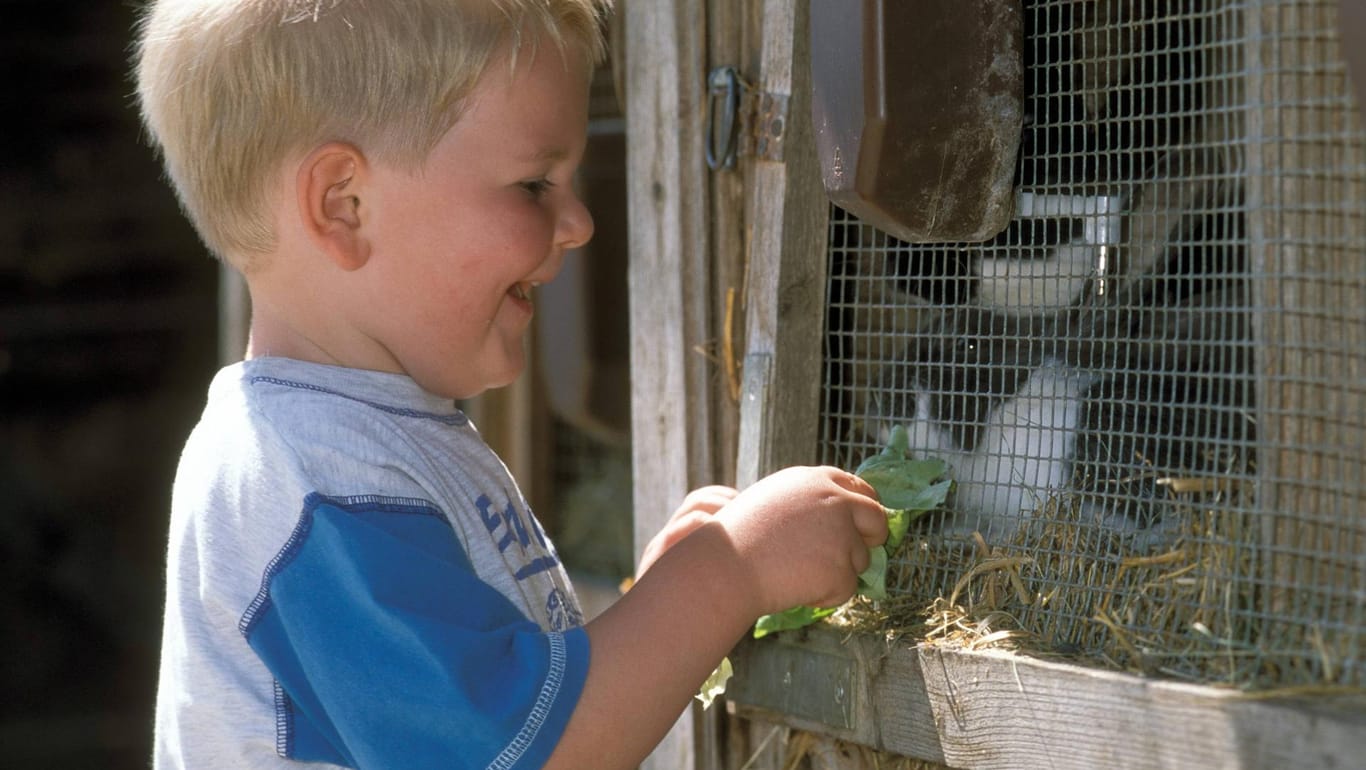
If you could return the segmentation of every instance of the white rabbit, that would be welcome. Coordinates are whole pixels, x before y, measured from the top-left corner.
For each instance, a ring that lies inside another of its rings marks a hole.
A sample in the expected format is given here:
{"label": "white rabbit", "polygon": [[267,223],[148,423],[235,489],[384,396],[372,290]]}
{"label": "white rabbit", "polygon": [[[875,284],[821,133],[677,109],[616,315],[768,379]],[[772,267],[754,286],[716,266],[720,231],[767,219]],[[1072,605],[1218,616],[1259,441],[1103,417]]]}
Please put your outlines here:
{"label": "white rabbit", "polygon": [[947,440],[951,432],[935,424],[928,414],[918,414],[908,426],[927,447],[939,442],[937,454],[950,463],[955,486],[949,530],[959,532],[981,531],[988,538],[1008,539],[1025,519],[1068,486],[1082,404],[1088,380],[1084,374],[1068,368],[1057,360],[1049,359],[1025,378],[1019,391],[992,406],[987,415],[976,445],[969,449],[954,446]]}
{"label": "white rabbit", "polygon": [[[947,461],[955,487],[947,506],[951,513],[945,523],[946,532],[958,534],[980,531],[989,538],[1006,539],[1052,496],[1067,488],[1085,393],[1090,383],[1088,376],[1065,361],[1065,350],[1049,344],[1051,324],[1006,315],[971,306],[947,311],[918,335],[908,351],[906,361],[890,370],[883,414],[893,419],[902,416],[915,451]],[[890,430],[890,421],[883,420],[884,437]]]}

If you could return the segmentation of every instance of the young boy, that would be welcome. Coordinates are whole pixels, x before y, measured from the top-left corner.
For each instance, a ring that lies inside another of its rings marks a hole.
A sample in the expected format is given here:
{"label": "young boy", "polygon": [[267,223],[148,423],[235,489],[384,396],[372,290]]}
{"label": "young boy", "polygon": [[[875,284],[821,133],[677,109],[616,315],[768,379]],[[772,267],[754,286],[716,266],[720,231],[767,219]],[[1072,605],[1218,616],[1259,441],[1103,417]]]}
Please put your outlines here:
{"label": "young boy", "polygon": [[154,761],[161,768],[268,768],[306,762],[357,768],[627,768],[636,765],[667,731],[704,679],[759,615],[800,604],[833,605],[851,596],[872,547],[886,538],[886,521],[870,487],[850,473],[827,467],[786,469],[742,491],[710,486],[690,494],[645,553],[634,589],[585,627],[564,570],[514,482],[454,402],[511,382],[521,371],[534,287],[555,278],[566,252],[589,240],[593,224],[572,186],[586,142],[588,76],[604,52],[599,28],[609,0],[160,0],[149,5],[138,40],[138,93],[146,122],[188,215],[212,251],[245,276],[254,308],[246,360],[217,374],[201,421],[186,444],[174,490]]}

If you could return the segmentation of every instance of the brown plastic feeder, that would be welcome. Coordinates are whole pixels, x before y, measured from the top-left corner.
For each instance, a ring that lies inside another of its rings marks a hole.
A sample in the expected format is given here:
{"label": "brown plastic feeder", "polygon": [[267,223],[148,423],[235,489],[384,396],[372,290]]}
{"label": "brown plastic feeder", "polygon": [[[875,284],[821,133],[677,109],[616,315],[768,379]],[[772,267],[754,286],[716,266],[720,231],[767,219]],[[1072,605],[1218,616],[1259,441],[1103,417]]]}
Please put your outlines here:
{"label": "brown plastic feeder", "polygon": [[1022,10],[1019,0],[811,0],[811,60],[813,91],[813,125],[825,188],[832,202],[893,236],[909,242],[983,241],[1003,230],[1013,215],[1013,181],[1023,122]]}

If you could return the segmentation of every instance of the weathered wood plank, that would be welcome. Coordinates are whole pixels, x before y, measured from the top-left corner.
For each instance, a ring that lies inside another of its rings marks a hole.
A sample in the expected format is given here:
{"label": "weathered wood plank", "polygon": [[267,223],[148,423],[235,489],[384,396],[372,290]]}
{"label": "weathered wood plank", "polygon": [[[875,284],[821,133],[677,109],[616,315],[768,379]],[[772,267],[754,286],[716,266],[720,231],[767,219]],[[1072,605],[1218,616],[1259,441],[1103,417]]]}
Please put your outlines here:
{"label": "weathered wood plank", "polygon": [[[689,489],[713,478],[708,362],[695,352],[710,336],[707,207],[708,190],[703,139],[705,45],[704,0],[673,0],[665,2],[621,4],[628,60],[624,65],[628,139],[629,285],[631,322],[633,499],[636,558]],[[688,711],[642,767],[648,770],[691,770],[694,766],[694,716]]]}
{"label": "weathered wood plank", "polygon": [[626,69],[628,128],[628,176],[630,321],[632,329],[634,479],[639,547],[653,535],[698,475],[708,466],[705,448],[709,414],[705,394],[706,363],[693,350],[707,338],[707,267],[706,186],[700,115],[702,107],[700,31],[693,26],[702,11],[701,0],[677,0],[669,3],[633,4],[626,15],[628,51],[649,51],[649,56],[634,55]]}
{"label": "weathered wood plank", "polygon": [[[892,753],[967,768],[1049,769],[1086,768],[1308,768],[1345,767],[1366,754],[1366,695],[1253,697],[1233,691],[1153,680],[1004,653],[974,653],[885,642],[870,636],[847,637],[826,628],[743,644],[733,658],[737,670],[794,671],[787,680],[748,678],[728,693],[738,713]],[[794,690],[807,700],[846,701],[853,721],[847,728],[788,712]],[[795,676],[802,658],[841,656],[853,669],[846,690],[840,678]]]}
{"label": "weathered wood plank", "polygon": [[[761,73],[756,87],[788,99],[781,161],[754,160],[747,218],[750,226],[746,288],[746,365],[768,366],[768,392],[770,421],[762,436],[742,417],[737,475],[741,485],[786,465],[813,463],[817,447],[822,336],[824,327],[825,237],[828,207],[811,138],[809,72],[801,63],[807,60],[806,4],[795,0],[775,0],[765,4],[762,25]],[[746,379],[757,377],[746,371]]]}
{"label": "weathered wood plank", "polygon": [[1263,545],[1269,573],[1262,610],[1268,617],[1263,635],[1318,648],[1326,681],[1342,674],[1341,664],[1359,660],[1366,614],[1361,598],[1366,587],[1366,429],[1366,286],[1366,135],[1341,63],[1336,3],[1254,3],[1245,10],[1248,106],[1246,147],[1249,244],[1257,313],[1258,382],[1259,508],[1266,510]]}
{"label": "weathered wood plank", "polygon": [[[822,336],[824,327],[825,235],[828,206],[820,181],[818,163],[811,135],[809,73],[805,66],[808,45],[807,4],[802,0],[769,0],[757,8],[759,32],[754,88],[788,100],[783,130],[781,160],[748,157],[744,162],[747,172],[744,302],[744,349],[739,432],[735,476],[741,488],[783,466],[815,462],[817,449]],[[760,721],[743,725],[731,734],[746,767],[780,767],[787,748],[787,729]],[[733,745],[731,768],[737,765]]]}
{"label": "weathered wood plank", "polygon": [[[738,393],[740,356],[743,351],[744,268],[747,225],[743,204],[750,164],[737,163],[731,168],[709,173],[709,221],[712,251],[711,268],[711,304],[713,311],[707,351],[713,372],[710,383],[710,392],[714,403],[712,440],[718,481],[733,484],[738,430]],[[736,3],[731,0],[709,0],[707,12],[708,72],[717,67],[733,66],[742,72],[746,72],[745,51],[755,33],[751,26],[752,3]],[[710,105],[706,117],[709,125],[716,121]]]}

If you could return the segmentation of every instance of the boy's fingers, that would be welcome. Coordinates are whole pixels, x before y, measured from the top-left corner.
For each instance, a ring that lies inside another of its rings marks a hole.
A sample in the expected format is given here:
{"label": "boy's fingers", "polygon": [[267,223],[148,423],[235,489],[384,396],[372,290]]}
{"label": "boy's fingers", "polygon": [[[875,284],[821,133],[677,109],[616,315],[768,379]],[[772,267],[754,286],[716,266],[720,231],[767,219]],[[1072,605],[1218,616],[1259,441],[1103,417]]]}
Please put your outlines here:
{"label": "boy's fingers", "polygon": [[871,484],[855,474],[841,469],[836,469],[832,476],[836,484],[848,490],[877,500],[878,496]]}
{"label": "boy's fingers", "polygon": [[688,497],[715,498],[733,498],[738,494],[738,490],[732,487],[721,485],[707,485],[709,486],[700,487],[689,493]]}
{"label": "boy's fingers", "polygon": [[867,546],[872,547],[885,543],[889,535],[889,529],[886,513],[880,504],[875,503],[870,505],[862,505],[857,508],[854,515],[855,526]]}
{"label": "boy's fingers", "polygon": [[699,488],[690,492],[673,514],[673,518],[680,518],[700,511],[709,514],[715,514],[738,495],[738,491],[733,488],[719,485],[713,485]]}
{"label": "boy's fingers", "polygon": [[851,555],[851,561],[856,575],[861,573],[868,568],[871,562],[871,554],[869,548],[855,548]]}

